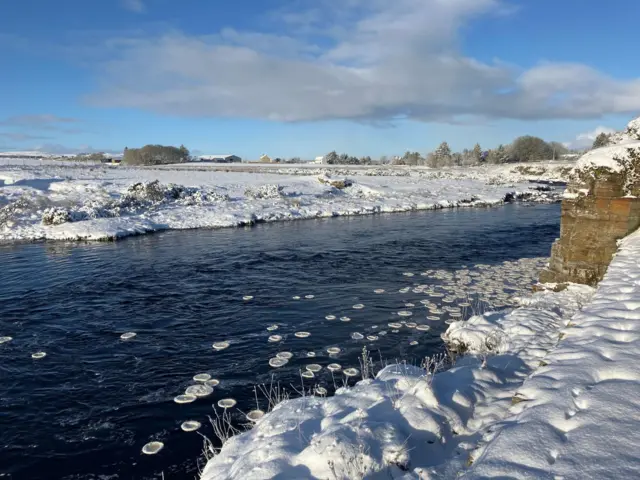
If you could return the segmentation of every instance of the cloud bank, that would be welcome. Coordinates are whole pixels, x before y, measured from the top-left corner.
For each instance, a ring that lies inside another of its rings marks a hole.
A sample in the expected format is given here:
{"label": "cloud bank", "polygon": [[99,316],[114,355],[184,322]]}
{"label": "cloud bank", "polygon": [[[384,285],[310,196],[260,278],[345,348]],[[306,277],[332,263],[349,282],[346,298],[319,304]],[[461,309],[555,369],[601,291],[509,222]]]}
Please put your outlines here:
{"label": "cloud bank", "polygon": [[632,113],[640,110],[640,80],[617,80],[586,65],[574,63],[543,63],[527,70],[496,61],[488,63],[465,55],[460,48],[462,27],[482,16],[505,13],[505,4],[499,0],[317,0],[312,8],[274,12],[280,27],[264,31],[243,31],[227,28],[214,35],[196,36],[175,32],[150,38],[121,38],[118,57],[97,64],[100,90],[86,99],[92,105],[143,109],[151,112],[189,117],[210,117],[251,118],[290,122],[342,119],[369,122],[383,122],[401,118],[423,121],[454,122],[467,117],[531,120],[596,118],[607,114]]}

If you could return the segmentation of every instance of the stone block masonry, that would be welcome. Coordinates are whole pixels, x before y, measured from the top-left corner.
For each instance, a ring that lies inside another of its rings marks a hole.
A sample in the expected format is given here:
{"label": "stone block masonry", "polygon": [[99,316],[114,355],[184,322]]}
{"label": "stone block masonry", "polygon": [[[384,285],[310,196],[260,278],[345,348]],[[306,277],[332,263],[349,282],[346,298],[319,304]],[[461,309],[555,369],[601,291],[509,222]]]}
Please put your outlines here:
{"label": "stone block masonry", "polygon": [[601,173],[589,181],[578,178],[568,186],[566,198],[562,201],[561,226],[561,234],[552,247],[551,258],[548,268],[541,272],[540,283],[554,283],[571,282],[591,285],[595,285],[602,279],[613,256],[617,250],[617,242],[640,227],[640,198],[625,196],[625,177],[623,173],[613,172]]}

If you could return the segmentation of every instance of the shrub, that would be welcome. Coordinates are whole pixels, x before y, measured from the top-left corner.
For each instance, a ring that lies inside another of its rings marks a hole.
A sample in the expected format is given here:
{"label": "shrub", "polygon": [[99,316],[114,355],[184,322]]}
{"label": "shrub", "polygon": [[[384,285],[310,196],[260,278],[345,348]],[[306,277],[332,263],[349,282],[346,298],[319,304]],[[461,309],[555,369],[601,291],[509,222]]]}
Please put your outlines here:
{"label": "shrub", "polygon": [[156,145],[147,145],[141,148],[125,148],[122,163],[130,165],[156,165],[178,163],[183,163],[189,161],[190,157],[189,151],[183,144],[179,147]]}
{"label": "shrub", "polygon": [[521,136],[514,141],[509,150],[510,158],[515,161],[526,162],[551,159],[554,154],[553,146],[549,144],[540,138],[531,136]]}
{"label": "shrub", "polygon": [[599,148],[610,145],[610,134],[608,134],[604,132],[601,132],[595,139],[592,146],[593,149]]}

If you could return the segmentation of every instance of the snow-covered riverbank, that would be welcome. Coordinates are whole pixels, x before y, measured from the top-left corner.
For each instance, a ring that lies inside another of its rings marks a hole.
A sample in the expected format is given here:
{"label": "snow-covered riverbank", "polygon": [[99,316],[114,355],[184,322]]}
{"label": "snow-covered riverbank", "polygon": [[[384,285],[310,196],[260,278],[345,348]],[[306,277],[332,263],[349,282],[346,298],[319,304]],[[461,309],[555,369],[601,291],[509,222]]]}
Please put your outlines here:
{"label": "snow-covered riverbank", "polygon": [[513,396],[528,375],[538,367],[542,358],[557,344],[559,332],[578,309],[591,298],[593,290],[589,287],[573,285],[561,293],[541,292],[521,301],[522,306],[507,313],[494,313],[453,324],[447,334],[447,341],[465,346],[467,353],[449,370],[432,375],[424,368],[408,365],[392,365],[379,372],[375,380],[366,380],[349,389],[341,389],[331,398],[306,397],[282,402],[250,431],[230,439],[219,454],[209,461],[202,474],[202,480],[289,478],[453,478],[464,469],[479,440],[509,415]]}
{"label": "snow-covered riverbank", "polygon": [[627,479],[640,477],[640,435],[636,426],[640,403],[640,232],[625,239],[594,296],[591,287],[572,285],[558,294],[547,290],[519,300],[522,306],[507,314],[491,313],[452,324],[444,337],[447,342],[467,352],[450,370],[432,375],[415,366],[395,365],[383,369],[374,380],[364,381],[329,398],[306,397],[284,402],[249,431],[228,441],[220,454],[207,463],[202,480],[246,478],[379,478],[469,478]]}
{"label": "snow-covered riverbank", "polygon": [[621,248],[613,260],[591,303],[575,316],[562,332],[563,338],[558,347],[543,359],[543,363],[517,392],[521,402],[511,407],[510,421],[490,435],[468,474],[464,478],[557,478],[583,480],[640,478],[640,431],[638,427],[640,401],[640,231],[622,240]]}
{"label": "snow-covered riverbank", "polygon": [[[0,241],[51,239],[55,240],[74,239],[100,240],[169,229],[230,227],[261,222],[459,207],[496,205],[515,198],[533,201],[552,201],[560,199],[558,194],[532,188],[531,181],[559,181],[567,175],[568,165],[563,163],[455,168],[441,170],[377,167],[350,169],[346,168],[266,167],[254,166],[252,171],[223,171],[219,168],[192,165],[156,168],[131,168],[94,165],[28,163],[0,166]],[[330,180],[349,180],[345,188],[332,186]]]}

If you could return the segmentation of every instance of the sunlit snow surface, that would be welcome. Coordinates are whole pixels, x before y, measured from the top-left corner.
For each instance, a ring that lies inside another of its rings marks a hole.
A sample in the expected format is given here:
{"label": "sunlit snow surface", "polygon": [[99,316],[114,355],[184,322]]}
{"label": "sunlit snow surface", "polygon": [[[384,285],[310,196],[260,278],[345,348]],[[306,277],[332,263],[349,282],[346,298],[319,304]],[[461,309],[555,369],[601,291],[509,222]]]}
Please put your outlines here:
{"label": "sunlit snow surface", "polygon": [[523,401],[510,408],[511,421],[486,439],[487,445],[477,454],[478,458],[465,478],[553,478],[574,479],[623,479],[640,478],[640,430],[638,426],[640,407],[640,270],[638,260],[640,256],[640,233],[635,233],[623,241],[591,303],[573,318],[562,331],[563,338],[558,347],[542,359],[542,364],[517,392]]}
{"label": "sunlit snow surface", "polygon": [[[99,240],[170,229],[208,228],[227,227],[274,221],[459,207],[501,204],[508,194],[524,194],[532,201],[546,201],[559,198],[557,193],[532,190],[528,180],[559,180],[566,173],[567,163],[539,164],[519,170],[517,165],[437,169],[390,167],[373,167],[354,169],[316,169],[300,167],[254,168],[250,171],[224,171],[200,165],[173,166],[158,168],[133,168],[18,159],[5,159],[0,164],[0,240],[69,239]],[[318,180],[328,173],[337,178],[349,178],[354,184],[341,190]],[[160,182],[151,189],[147,186],[154,181]]]}

